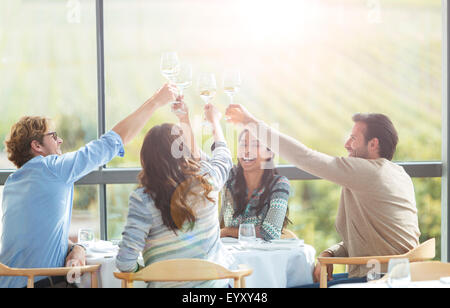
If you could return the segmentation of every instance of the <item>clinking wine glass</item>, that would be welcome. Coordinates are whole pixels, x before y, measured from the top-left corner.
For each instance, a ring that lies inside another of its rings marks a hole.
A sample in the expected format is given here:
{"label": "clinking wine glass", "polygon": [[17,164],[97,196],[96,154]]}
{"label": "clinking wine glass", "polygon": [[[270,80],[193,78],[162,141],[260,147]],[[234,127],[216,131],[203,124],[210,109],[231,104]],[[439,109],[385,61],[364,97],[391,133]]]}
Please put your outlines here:
{"label": "clinking wine glass", "polygon": [[163,52],[161,58],[160,66],[160,70],[163,76],[169,81],[173,83],[175,82],[175,77],[179,74],[180,64],[178,56],[176,52],[171,51],[169,52]]}
{"label": "clinking wine glass", "polygon": [[230,100],[230,104],[234,103],[233,102],[233,99],[236,93],[240,90],[241,84],[241,75],[239,71],[237,70],[226,70],[224,73],[223,86],[225,94],[226,93]]}
{"label": "clinking wine glass", "polygon": [[[199,75],[198,84],[198,88],[201,99],[204,101],[205,105],[211,102],[215,96],[216,95],[217,87],[215,75],[212,73],[202,73]],[[205,121],[203,125],[207,126],[211,124]]]}
{"label": "clinking wine glass", "polygon": [[[178,56],[176,52],[170,51],[168,52],[163,52],[161,56],[160,67],[161,74],[171,83],[175,83],[177,77],[180,71],[180,64]],[[172,102],[172,109],[174,104],[175,103],[177,102]]]}
{"label": "clinking wine glass", "polygon": [[[192,85],[192,66],[189,64],[181,64],[179,68],[179,72],[178,73],[174,78],[174,82],[177,87],[179,96],[182,97],[183,95],[184,90]],[[179,113],[185,113],[185,112],[179,109],[174,109],[174,105],[172,105],[172,108],[174,112]]]}

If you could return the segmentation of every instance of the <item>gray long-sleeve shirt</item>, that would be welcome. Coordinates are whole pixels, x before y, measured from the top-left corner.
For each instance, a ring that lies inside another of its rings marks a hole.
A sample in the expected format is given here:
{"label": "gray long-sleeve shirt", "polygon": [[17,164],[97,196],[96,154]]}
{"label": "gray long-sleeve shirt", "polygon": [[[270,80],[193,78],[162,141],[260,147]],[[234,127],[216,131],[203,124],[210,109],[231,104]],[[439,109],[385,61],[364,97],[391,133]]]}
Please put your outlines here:
{"label": "gray long-sleeve shirt", "polygon": [[[342,186],[342,191],[336,221],[336,229],[343,241],[327,250],[337,257],[351,257],[404,254],[418,245],[420,235],[414,189],[412,180],[402,167],[384,158],[374,159],[367,159],[351,157],[334,157],[310,149],[296,140],[270,128],[261,122],[253,128],[252,134],[259,134],[260,141],[294,165],[314,175],[336,183]],[[349,277],[364,277],[371,268],[363,266],[349,266]]]}

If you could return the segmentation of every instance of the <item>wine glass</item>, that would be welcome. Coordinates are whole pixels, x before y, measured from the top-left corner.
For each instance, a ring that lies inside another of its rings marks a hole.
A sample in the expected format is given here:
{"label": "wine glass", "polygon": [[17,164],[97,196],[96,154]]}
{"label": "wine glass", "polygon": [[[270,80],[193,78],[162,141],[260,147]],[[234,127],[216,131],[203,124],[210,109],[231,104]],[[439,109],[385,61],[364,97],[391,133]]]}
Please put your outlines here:
{"label": "wine glass", "polygon": [[[189,88],[192,84],[192,66],[189,64],[182,64],[179,66],[179,70],[178,74],[172,79],[177,87],[179,97],[182,97],[184,89]],[[184,114],[187,113],[179,108],[175,108],[175,106],[176,102],[172,102],[172,111],[176,113]]]}
{"label": "wine glass", "polygon": [[208,104],[215,97],[217,89],[215,75],[211,73],[201,73],[199,77],[198,84],[199,92],[201,97],[205,104]]}
{"label": "wine glass", "polygon": [[174,84],[175,78],[179,73],[180,65],[177,53],[172,51],[171,51],[169,52],[163,52],[161,58],[160,66],[160,70],[163,76],[168,80]]}
{"label": "wine glass", "polygon": [[179,96],[182,96],[184,90],[192,85],[192,66],[189,64],[181,64],[179,67],[179,71],[177,75],[174,78],[174,82],[177,87],[179,92]]}
{"label": "wine glass", "polygon": [[78,243],[81,244],[82,244],[88,247],[90,246],[90,243],[93,243],[95,238],[95,235],[93,230],[91,229],[79,229],[78,232]]}
{"label": "wine glass", "polygon": [[[198,88],[200,96],[204,102],[206,104],[210,103],[213,98],[215,97],[217,89],[216,80],[215,75],[211,73],[202,73],[199,75],[198,84]],[[206,126],[210,126],[210,123],[204,120],[203,125]]]}
{"label": "wine glass", "polygon": [[243,223],[245,224],[240,224],[239,227],[238,240],[241,246],[247,247],[249,246],[256,241],[256,235],[255,228],[254,224],[248,223]]}
{"label": "wine glass", "polygon": [[234,103],[233,102],[234,95],[240,90],[241,82],[241,76],[239,71],[237,70],[226,70],[224,73],[223,85],[224,91],[228,96],[230,99],[230,104]]}
{"label": "wine glass", "polygon": [[403,288],[408,286],[411,281],[410,268],[410,264],[408,258],[400,258],[396,259],[390,259],[388,265],[388,277],[387,284],[392,288]]}

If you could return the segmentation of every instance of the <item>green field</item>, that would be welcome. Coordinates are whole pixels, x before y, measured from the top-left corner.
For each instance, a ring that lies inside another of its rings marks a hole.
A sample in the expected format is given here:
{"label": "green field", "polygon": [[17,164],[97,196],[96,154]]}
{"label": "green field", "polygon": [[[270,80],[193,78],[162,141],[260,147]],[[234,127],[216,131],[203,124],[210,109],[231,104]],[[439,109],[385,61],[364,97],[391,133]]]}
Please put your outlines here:
{"label": "green field", "polygon": [[[442,37],[441,0],[337,1],[279,1],[261,1],[175,0],[169,1],[105,0],[106,119],[108,129],[149,97],[165,82],[159,71],[159,60],[162,51],[176,50],[182,61],[189,62],[194,66],[194,85],[185,92],[186,100],[197,123],[198,140],[207,150],[210,136],[200,134],[202,103],[196,90],[195,74],[201,71],[215,71],[220,86],[223,70],[232,66],[240,68],[243,75],[242,91],[235,98],[256,115],[313,148],[334,155],[346,155],[343,145],[352,125],[351,116],[357,112],[381,112],[390,116],[399,131],[400,141],[395,161],[439,161],[441,156]],[[95,15],[95,1],[80,0],[79,23],[70,19],[72,7],[62,0],[1,0],[0,9],[0,139],[4,139],[10,127],[23,114],[47,115],[55,119],[59,133],[65,140],[64,151],[73,150],[97,136],[97,103]],[[292,183],[294,193],[290,201],[291,229],[319,252],[339,240],[333,225],[341,189],[337,185],[323,181],[297,181]],[[414,179],[422,239],[440,235],[440,179]],[[126,216],[128,195],[134,186],[108,185],[109,237],[119,237]],[[99,218],[95,187],[78,187],[76,191],[74,220]],[[126,158],[113,160],[108,167],[139,167],[139,151],[144,132],[126,148]],[[146,128],[159,123],[176,121],[167,107],[157,112]],[[223,111],[229,101],[220,87],[215,102]],[[226,125],[230,145],[234,148],[236,131]],[[3,152],[0,156],[0,168],[10,168]]]}

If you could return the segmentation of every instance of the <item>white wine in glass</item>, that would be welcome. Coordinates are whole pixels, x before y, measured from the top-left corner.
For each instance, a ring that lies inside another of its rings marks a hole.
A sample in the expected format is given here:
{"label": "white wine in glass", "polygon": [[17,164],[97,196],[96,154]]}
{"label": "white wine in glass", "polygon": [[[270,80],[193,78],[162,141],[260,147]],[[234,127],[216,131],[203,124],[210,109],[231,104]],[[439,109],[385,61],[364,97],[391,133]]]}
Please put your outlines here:
{"label": "white wine in glass", "polygon": [[184,90],[192,85],[192,66],[188,64],[182,64],[179,69],[179,73],[174,77],[174,82],[178,89],[179,95],[180,96],[182,96]]}
{"label": "white wine in glass", "polygon": [[201,73],[199,77],[198,86],[199,92],[201,97],[205,104],[206,104],[210,103],[215,96],[216,95],[217,87],[216,82],[215,75],[211,73]]}
{"label": "white wine in glass", "polygon": [[160,70],[162,74],[165,78],[171,82],[174,82],[176,77],[179,73],[180,67],[180,65],[177,53],[172,51],[170,52],[166,52],[162,53],[160,65]]}
{"label": "white wine in glass", "polygon": [[[177,87],[178,91],[178,96],[182,98],[184,90],[192,85],[192,66],[188,64],[181,64],[179,68],[179,72],[173,79],[174,82]],[[176,113],[184,114],[187,113],[179,108],[176,108],[176,102],[172,102],[172,110],[175,114]]]}
{"label": "white wine in glass", "polygon": [[[198,84],[198,88],[200,96],[206,105],[212,101],[216,94],[217,88],[216,82],[215,75],[211,73],[202,73],[199,75]],[[202,125],[206,127],[211,127],[210,123],[205,120]]]}
{"label": "white wine in glass", "polygon": [[223,85],[224,91],[228,96],[230,99],[230,104],[234,103],[233,102],[234,95],[240,90],[241,84],[241,76],[239,71],[237,70],[226,70],[224,73]]}

